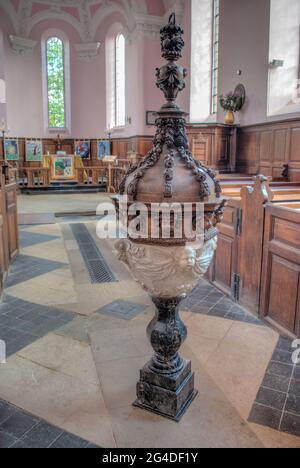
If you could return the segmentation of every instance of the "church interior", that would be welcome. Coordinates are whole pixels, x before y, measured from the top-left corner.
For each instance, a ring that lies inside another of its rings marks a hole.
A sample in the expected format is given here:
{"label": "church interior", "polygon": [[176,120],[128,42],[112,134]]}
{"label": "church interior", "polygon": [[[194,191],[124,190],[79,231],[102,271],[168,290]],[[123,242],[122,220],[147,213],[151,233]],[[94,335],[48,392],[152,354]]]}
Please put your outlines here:
{"label": "church interior", "polygon": [[[0,448],[76,448],[115,449],[164,449],[235,448],[300,448],[300,0],[0,0]],[[172,206],[167,233],[163,209]],[[185,232],[188,218],[196,230]],[[129,225],[125,235],[119,218]]]}

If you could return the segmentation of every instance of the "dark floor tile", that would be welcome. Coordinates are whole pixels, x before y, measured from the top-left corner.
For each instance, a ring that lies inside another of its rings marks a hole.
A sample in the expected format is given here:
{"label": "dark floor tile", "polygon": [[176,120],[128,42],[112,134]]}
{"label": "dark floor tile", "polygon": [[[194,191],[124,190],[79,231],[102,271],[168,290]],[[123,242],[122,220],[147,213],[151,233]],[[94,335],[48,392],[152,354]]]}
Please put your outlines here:
{"label": "dark floor tile", "polygon": [[296,414],[299,416],[300,416],[300,396],[297,397],[296,395],[289,394],[286,405],[285,410],[285,411]]}
{"label": "dark floor tile", "polygon": [[6,420],[10,417],[15,413],[16,413],[17,409],[8,403],[4,402],[5,401],[0,401],[0,425]]}
{"label": "dark floor tile", "polygon": [[278,391],[282,392],[287,393],[289,387],[290,379],[289,377],[279,376],[281,375],[270,374],[266,374],[263,381],[262,386],[265,387]]}
{"label": "dark floor tile", "polygon": [[268,367],[267,372],[268,373],[274,374],[286,377],[291,377],[293,372],[293,366],[291,365],[275,362],[271,361]]}
{"label": "dark floor tile", "polygon": [[63,433],[63,431],[47,423],[42,421],[22,438],[22,442],[32,448],[47,448],[60,437]]}
{"label": "dark floor tile", "polygon": [[0,430],[15,437],[16,438],[20,438],[27,432],[39,423],[39,419],[29,415],[25,413],[18,410],[18,411],[0,425]]}
{"label": "dark floor tile", "polygon": [[12,308],[10,311],[5,314],[7,317],[12,318],[19,318],[23,316],[25,311],[23,310],[25,309],[17,308]]}
{"label": "dark floor tile", "polygon": [[263,325],[263,322],[259,319],[253,315],[250,314],[246,312],[244,317],[243,322],[255,325]]}
{"label": "dark floor tile", "polygon": [[3,303],[1,304],[0,305],[0,315],[8,313],[14,308],[12,304],[7,303]]}
{"label": "dark floor tile", "polygon": [[284,413],[280,429],[282,431],[300,437],[300,417],[296,415],[288,413]]}
{"label": "dark floor tile", "polygon": [[14,326],[20,324],[23,322],[19,320],[21,319],[14,318],[6,315],[1,315],[0,318],[0,328],[3,326],[14,328],[16,327]]}
{"label": "dark floor tile", "polygon": [[293,351],[292,346],[292,342],[288,338],[280,337],[277,344],[277,349],[280,349],[286,351],[291,352]]}
{"label": "dark floor tile", "polygon": [[148,306],[146,305],[134,303],[127,301],[121,300],[117,300],[103,307],[96,312],[100,314],[111,316],[119,318],[126,320],[130,320],[138,315],[142,312],[147,309]]}
{"label": "dark floor tile", "polygon": [[47,319],[41,324],[35,327],[34,326],[33,333],[36,335],[41,337],[61,327],[66,324],[66,322],[59,319]]}
{"label": "dark floor tile", "polygon": [[283,363],[293,365],[292,357],[292,353],[290,352],[279,349],[275,349],[274,353],[272,357],[272,361],[280,362]]}
{"label": "dark floor tile", "polygon": [[63,434],[52,444],[51,444],[49,448],[87,448],[89,442],[85,440],[81,439],[81,438],[71,434]]}
{"label": "dark floor tile", "polygon": [[289,393],[300,397],[300,380],[298,380],[292,379],[290,386]]}
{"label": "dark floor tile", "polygon": [[245,311],[241,310],[242,311],[239,311],[235,308],[233,308],[233,309],[226,313],[225,316],[226,319],[231,319],[229,320],[244,322],[246,315]]}
{"label": "dark floor tile", "polygon": [[218,308],[213,307],[208,310],[208,315],[218,317],[223,318],[227,317],[228,312],[227,312],[223,310]]}
{"label": "dark floor tile", "polygon": [[196,304],[188,308],[188,310],[196,314],[201,314],[205,315],[209,314],[211,310],[211,306],[203,303],[198,303],[200,304]]}
{"label": "dark floor tile", "polygon": [[217,303],[214,307],[216,309],[217,309],[221,310],[225,312],[229,312],[234,306],[234,302],[228,299],[223,299]]}
{"label": "dark floor tile", "polygon": [[20,244],[21,248],[26,248],[26,247],[51,241],[57,239],[59,239],[59,237],[50,235],[37,233],[22,231],[20,231]]}
{"label": "dark floor tile", "polygon": [[28,311],[22,310],[21,315],[18,317],[22,320],[27,321],[33,321],[33,320],[38,318],[39,317],[39,313],[35,310]]}
{"label": "dark floor tile", "polygon": [[239,316],[243,318],[244,318],[245,314],[246,314],[245,310],[237,305],[238,304],[233,303],[233,307],[231,308],[229,312],[237,316]]}
{"label": "dark floor tile", "polygon": [[295,368],[293,377],[296,379],[300,380],[300,367],[298,367],[296,366]]}
{"label": "dark floor tile", "polygon": [[16,353],[27,346],[34,342],[38,339],[38,337],[28,333],[24,333],[16,339],[8,342],[6,348],[7,356],[11,356],[11,355]]}
{"label": "dark floor tile", "polygon": [[13,449],[27,449],[34,448],[29,446],[21,440],[18,440],[17,442],[13,444],[10,448]]}
{"label": "dark floor tile", "polygon": [[8,448],[10,448],[13,444],[17,442],[17,439],[11,435],[8,434],[3,432],[0,429],[0,449],[3,448],[3,449]]}
{"label": "dark floor tile", "polygon": [[279,410],[283,410],[286,399],[286,394],[275,391],[267,388],[261,387],[256,398],[256,403],[257,403]]}
{"label": "dark floor tile", "polygon": [[278,410],[260,405],[255,403],[253,406],[251,413],[249,417],[249,421],[258,424],[270,427],[274,429],[278,430],[280,423],[282,412]]}
{"label": "dark floor tile", "polygon": [[55,270],[63,267],[67,264],[61,262],[57,262],[45,259],[38,258],[25,255],[21,254],[13,264],[8,278],[6,284],[7,287],[11,287],[34,278],[38,276]]}
{"label": "dark floor tile", "polygon": [[4,326],[3,325],[0,329],[0,339],[6,341],[6,342],[9,341],[17,339],[22,333],[22,332],[12,328]]}
{"label": "dark floor tile", "polygon": [[71,312],[65,311],[60,311],[62,310],[52,308],[49,312],[48,311],[47,317],[53,319],[58,319],[63,321],[67,323],[68,322],[72,320],[75,316],[75,314]]}
{"label": "dark floor tile", "polygon": [[207,296],[203,301],[200,302],[204,302],[212,307],[217,305],[220,299],[221,298],[215,298]]}
{"label": "dark floor tile", "polygon": [[12,328],[22,332],[30,332],[31,330],[31,322],[20,319],[13,319],[9,325]]}

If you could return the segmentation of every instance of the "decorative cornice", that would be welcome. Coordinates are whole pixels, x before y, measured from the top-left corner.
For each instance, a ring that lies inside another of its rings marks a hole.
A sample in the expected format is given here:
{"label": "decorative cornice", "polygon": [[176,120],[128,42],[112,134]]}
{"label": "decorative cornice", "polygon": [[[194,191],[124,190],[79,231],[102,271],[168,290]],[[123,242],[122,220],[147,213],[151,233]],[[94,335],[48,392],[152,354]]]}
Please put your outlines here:
{"label": "decorative cornice", "polygon": [[[97,29],[103,20],[110,14],[114,12],[118,12],[124,16],[125,25],[130,32],[130,40],[137,34],[142,34],[152,38],[157,38],[161,27],[162,27],[169,15],[169,11],[175,11],[180,21],[184,11],[184,0],[164,0],[165,7],[168,11],[164,17],[147,14],[147,6],[145,0],[134,0],[130,7],[128,0],[117,1],[107,0],[102,0],[100,9],[92,16],[90,10],[90,5],[97,3],[97,0],[21,0],[17,13],[7,0],[0,0],[0,5],[8,14],[14,26],[14,34],[18,37],[26,38],[30,37],[32,29],[38,23],[47,19],[60,18],[73,26],[79,33],[82,42],[90,43],[94,41]],[[38,12],[31,16],[32,6],[35,1],[49,6],[49,9]],[[78,8],[79,20],[69,13],[60,9],[64,6]]]}
{"label": "decorative cornice", "polygon": [[10,34],[9,38],[12,49],[16,54],[21,55],[27,55],[31,54],[33,50],[37,43],[37,41],[32,40],[22,37],[18,37]]}
{"label": "decorative cornice", "polygon": [[89,61],[95,58],[98,54],[101,46],[101,42],[94,42],[92,43],[87,43],[75,44],[75,49],[77,53],[78,58],[81,60],[85,61]]}
{"label": "decorative cornice", "polygon": [[152,38],[156,38],[159,37],[161,27],[162,27],[164,23],[164,19],[160,17],[153,16],[144,14],[135,14],[134,16],[135,24],[135,28],[133,32],[143,33],[145,35]]}

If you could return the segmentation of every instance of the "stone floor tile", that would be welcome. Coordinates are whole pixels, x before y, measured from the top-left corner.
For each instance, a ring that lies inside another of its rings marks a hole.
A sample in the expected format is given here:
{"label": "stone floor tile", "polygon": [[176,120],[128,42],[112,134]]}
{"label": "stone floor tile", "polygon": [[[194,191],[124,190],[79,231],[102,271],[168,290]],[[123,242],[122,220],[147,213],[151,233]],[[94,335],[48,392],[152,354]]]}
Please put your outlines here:
{"label": "stone floor tile", "polygon": [[14,445],[17,441],[18,440],[14,437],[8,434],[1,431],[0,432],[0,448],[9,448]]}
{"label": "stone floor tile", "polygon": [[16,411],[15,413],[6,420],[0,425],[0,431],[4,432],[13,436],[16,438],[21,438],[25,433],[29,431],[36,426],[38,425],[39,419],[35,417],[31,416],[20,411]]}

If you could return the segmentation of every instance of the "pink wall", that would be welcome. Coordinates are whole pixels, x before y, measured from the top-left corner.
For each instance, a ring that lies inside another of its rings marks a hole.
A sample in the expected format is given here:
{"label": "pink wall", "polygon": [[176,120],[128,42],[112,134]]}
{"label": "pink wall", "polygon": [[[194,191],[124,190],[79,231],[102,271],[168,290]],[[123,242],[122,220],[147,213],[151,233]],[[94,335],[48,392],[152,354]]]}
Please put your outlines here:
{"label": "pink wall", "polygon": [[[32,55],[22,57],[13,53],[8,42],[8,35],[14,33],[5,13],[0,13],[0,28],[3,32],[5,60],[1,54],[1,35],[0,39],[0,77],[5,72],[7,84],[7,121],[14,136],[44,137],[41,61],[41,38],[45,30],[50,28],[61,29],[67,36],[71,45],[71,92],[72,116],[71,137],[100,138],[106,136],[106,102],[105,39],[108,29],[116,22],[126,25],[125,17],[116,12],[103,20],[97,31],[95,40],[101,42],[101,49],[98,56],[89,62],[82,62],[78,58],[73,44],[82,42],[76,30],[69,24],[60,20],[50,20],[39,23],[32,31],[31,38],[39,41]],[[247,104],[238,117],[240,123],[244,125],[267,121],[268,47],[270,0],[220,0],[220,18],[219,89],[221,93],[231,90],[240,82],[245,85],[248,98]],[[160,56],[160,42],[158,37],[152,38],[137,33],[126,44],[126,113],[132,122],[127,122],[126,127],[113,133],[115,137],[154,134],[155,128],[146,126],[145,119],[146,110],[158,110],[164,99],[162,94],[155,86],[155,69],[163,63]],[[185,31],[185,47],[183,57],[180,63],[190,71],[190,35],[191,21],[190,0],[185,0],[185,11],[182,23]],[[186,89],[180,94],[179,103],[184,110],[189,112],[190,96],[190,81],[188,76]],[[224,113],[220,108],[217,117],[219,122],[224,122]],[[152,6],[157,13],[159,4],[154,2]],[[238,69],[242,70],[241,77],[236,74]],[[0,106],[0,116],[4,111],[4,106]]]}
{"label": "pink wall", "polygon": [[[4,50],[3,37],[3,33],[0,29],[0,80],[4,80],[5,82],[5,78],[4,59]],[[1,102],[0,103],[0,122],[1,124],[3,118],[6,122],[7,117],[6,112],[6,104]]]}
{"label": "pink wall", "polygon": [[[165,62],[161,57],[160,42],[159,38],[145,38],[145,44],[144,53],[146,58],[145,62],[144,85],[145,112],[148,110],[158,110],[164,102],[164,98],[163,94],[156,86],[155,70]],[[183,58],[177,63],[188,69],[188,76],[186,80],[186,89],[181,92],[178,98],[178,103],[185,112],[189,112],[190,78],[190,56],[191,52],[190,31],[190,16],[191,12],[190,7],[190,0],[185,0],[185,10],[182,25],[185,32],[184,41],[185,39],[185,47],[183,51]],[[145,126],[144,133],[147,135],[152,134],[155,130],[154,128]]]}
{"label": "pink wall", "polygon": [[[248,125],[287,118],[299,117],[300,114],[290,114],[273,117],[267,117],[268,76],[269,48],[270,2],[269,0],[220,0],[220,36],[219,67],[220,71],[219,82],[219,92],[223,93],[232,90],[238,83],[242,83],[246,86],[247,102],[243,110],[237,116],[238,122],[242,125]],[[224,122],[224,112],[220,108],[217,120]],[[237,76],[237,70],[242,70],[242,76]]]}
{"label": "pink wall", "polygon": [[[38,42],[31,56],[18,56],[12,51],[8,41],[8,34],[14,34],[1,11],[0,26],[4,31],[5,66],[7,82],[8,118],[11,135],[22,137],[28,136],[37,137],[45,137],[43,109],[43,95],[41,49],[41,39],[45,31],[49,29],[61,30],[68,38],[70,42],[71,98],[71,137],[102,138],[106,136],[106,83],[105,40],[108,29],[116,22],[126,25],[126,21],[120,13],[113,13],[103,21],[97,30],[95,40],[101,42],[101,49],[99,55],[94,59],[88,62],[80,61],[77,56],[74,45],[82,42],[76,30],[69,24],[64,21],[55,19],[40,22],[31,30],[30,38]],[[126,113],[129,118],[125,128],[114,132],[113,136],[122,137],[148,134],[152,135],[156,129],[146,126],[146,110],[158,110],[164,101],[163,94],[156,88],[155,68],[163,63],[160,56],[160,37],[150,38],[137,33],[132,39],[126,42]],[[186,0],[186,9],[183,22],[186,33],[185,37],[186,43],[182,65],[189,68],[190,45],[189,33],[190,16],[190,0]],[[187,88],[181,95],[179,99],[180,105],[188,112],[189,106],[189,80],[187,80]],[[161,2],[151,0],[152,15],[161,13]]]}

